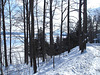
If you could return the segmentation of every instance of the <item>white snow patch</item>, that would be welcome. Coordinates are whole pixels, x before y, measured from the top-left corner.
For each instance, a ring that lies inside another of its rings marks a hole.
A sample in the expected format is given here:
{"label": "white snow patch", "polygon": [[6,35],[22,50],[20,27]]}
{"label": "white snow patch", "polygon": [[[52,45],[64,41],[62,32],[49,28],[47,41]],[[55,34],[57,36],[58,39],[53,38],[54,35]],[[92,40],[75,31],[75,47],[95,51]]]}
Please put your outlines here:
{"label": "white snow patch", "polygon": [[[70,53],[68,55],[68,52],[65,52],[60,55],[60,59],[58,54],[56,57],[55,55],[55,68],[53,68],[53,59],[51,59],[47,62],[46,63],[42,63],[42,60],[40,63],[40,67],[38,67],[38,70],[36,74],[34,74],[35,75],[100,75],[100,43],[95,44],[97,43],[92,44],[88,43],[87,46],[87,47],[83,54],[81,54],[81,51],[80,51],[78,46],[72,49]],[[13,65],[9,66],[9,70],[10,70],[8,73],[9,73],[8,75],[29,75],[33,75],[33,69],[32,70],[32,66],[31,68],[30,65],[19,64],[17,65]],[[7,75],[7,73],[7,70],[3,69],[4,71],[4,75]]]}

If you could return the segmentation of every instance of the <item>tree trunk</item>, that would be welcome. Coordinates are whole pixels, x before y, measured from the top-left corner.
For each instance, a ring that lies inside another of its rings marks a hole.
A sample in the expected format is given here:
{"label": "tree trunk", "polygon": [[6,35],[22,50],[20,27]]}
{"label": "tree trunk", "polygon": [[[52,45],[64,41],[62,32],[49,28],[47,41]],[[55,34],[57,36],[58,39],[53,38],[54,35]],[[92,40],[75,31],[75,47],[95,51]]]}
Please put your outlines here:
{"label": "tree trunk", "polygon": [[69,22],[70,24],[69,18],[70,6],[70,0],[68,0],[68,16],[67,21],[67,25],[68,37],[68,54],[70,51],[70,33],[69,28],[70,30],[69,26]]}
{"label": "tree trunk", "polygon": [[81,0],[80,0],[79,7],[79,29],[78,27],[79,31],[78,30],[79,34],[79,48],[81,51],[82,41],[82,37],[81,39],[82,33],[81,28],[82,30],[81,25],[81,8],[82,4]]}
{"label": "tree trunk", "polygon": [[6,41],[6,37],[5,28],[6,30],[5,26],[5,22],[4,9],[4,1],[2,0],[2,14],[3,26],[3,31],[4,43],[4,53],[5,57],[4,55],[5,59],[5,64],[6,68],[8,65],[7,56],[7,52]]}
{"label": "tree trunk", "polygon": [[[29,45],[30,57],[30,64],[32,68],[32,54],[31,43],[32,39],[31,38],[31,23],[29,22]],[[29,19],[30,22],[31,11],[31,0],[29,0],[29,10],[30,8],[29,15]]]}
{"label": "tree trunk", "polygon": [[11,12],[10,1],[8,0],[9,4],[9,13],[10,19],[9,17],[10,23],[10,64],[12,64],[11,53],[11,33],[12,27],[11,23],[12,25],[11,20]]}
{"label": "tree trunk", "polygon": [[31,3],[31,11],[30,9],[31,13],[31,40],[32,38],[31,44],[31,46],[32,44],[31,49],[34,49],[32,50],[33,56],[33,62],[34,66],[33,64],[34,73],[38,72],[37,71],[36,58],[36,51],[35,46],[34,33],[34,8],[33,10],[34,6],[34,0],[31,0],[30,5]]}
{"label": "tree trunk", "polygon": [[23,9],[24,21],[24,61],[26,64],[26,34],[25,30],[26,30],[25,17],[25,0],[23,0]]}
{"label": "tree trunk", "polygon": [[[39,40],[40,42],[39,37],[39,30],[38,17],[38,8],[37,10],[38,6],[38,0],[36,0],[36,17],[37,23],[37,27],[38,39],[37,37],[38,41],[38,49],[39,47]],[[38,57],[38,68],[39,66],[39,50],[37,51]]]}
{"label": "tree trunk", "polygon": [[1,46],[1,0],[0,1],[0,69],[1,75],[3,75],[2,66],[2,59]]}
{"label": "tree trunk", "polygon": [[29,19],[28,6],[28,0],[27,1],[26,6],[26,10],[27,22],[27,30],[26,43],[26,62],[28,65],[28,31],[29,27],[28,29],[29,25]]}
{"label": "tree trunk", "polygon": [[[52,16],[53,18],[52,13],[52,1],[54,0],[50,0],[50,50],[54,51],[53,48],[53,19]],[[53,58],[53,69],[55,67],[54,64],[54,55]],[[53,54],[54,54],[54,52],[50,53]]]}
{"label": "tree trunk", "polygon": [[61,5],[61,23],[60,36],[60,48],[61,46],[60,50],[62,50],[62,32],[63,20],[63,0],[62,0]]}
{"label": "tree trunk", "polygon": [[42,49],[43,53],[42,51],[43,55],[43,63],[45,60],[45,12],[46,8],[45,10],[46,3],[45,5],[46,1],[47,0],[44,0],[44,10],[43,14],[44,12],[43,19],[43,42],[42,47],[43,51]]}
{"label": "tree trunk", "polygon": [[86,48],[87,36],[87,0],[84,0],[84,7],[83,11],[84,9],[83,20],[83,50],[87,49]]}

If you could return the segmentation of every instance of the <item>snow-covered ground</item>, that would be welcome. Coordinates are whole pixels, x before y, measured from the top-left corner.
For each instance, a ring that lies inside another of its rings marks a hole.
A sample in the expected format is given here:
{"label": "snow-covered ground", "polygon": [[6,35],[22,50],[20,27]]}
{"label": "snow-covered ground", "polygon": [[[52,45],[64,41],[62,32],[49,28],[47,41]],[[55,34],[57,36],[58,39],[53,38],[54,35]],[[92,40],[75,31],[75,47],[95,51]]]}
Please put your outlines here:
{"label": "snow-covered ground", "polygon": [[[69,54],[66,52],[65,52],[60,55],[60,59],[58,54],[56,57],[55,55],[55,68],[53,68],[52,60],[51,58],[48,62],[44,63],[41,64],[39,68],[38,66],[38,72],[35,74],[34,75],[100,75],[100,43],[89,44],[88,42],[86,50],[82,55],[81,52],[82,51],[80,51],[78,46],[72,49],[70,53]],[[16,65],[14,66],[12,65],[8,67],[8,75],[33,75],[33,70],[31,66],[30,68],[28,64],[28,67],[27,65],[23,65],[24,64],[20,65]],[[7,70],[4,70],[5,75],[7,74]]]}

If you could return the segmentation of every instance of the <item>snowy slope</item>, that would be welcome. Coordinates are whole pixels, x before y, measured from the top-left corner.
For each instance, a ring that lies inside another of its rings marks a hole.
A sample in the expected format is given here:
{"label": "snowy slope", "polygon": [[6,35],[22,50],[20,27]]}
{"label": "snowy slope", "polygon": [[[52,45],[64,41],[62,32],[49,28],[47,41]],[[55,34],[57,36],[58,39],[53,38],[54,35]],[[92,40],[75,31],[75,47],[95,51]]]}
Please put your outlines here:
{"label": "snowy slope", "polygon": [[[55,56],[55,67],[53,70],[52,60],[51,58],[48,62],[44,63],[41,63],[40,61],[40,67],[38,67],[38,72],[35,74],[34,75],[100,75],[100,44],[89,44],[88,42],[86,50],[83,54],[81,54],[81,50],[80,52],[78,46],[72,49],[70,53],[69,54],[66,52],[61,54],[59,59],[59,55]],[[31,66],[30,68],[28,64],[28,66],[26,65],[25,65],[21,64],[23,65],[18,65],[12,66],[14,65],[9,66],[8,70],[8,74],[7,74],[7,70],[4,70],[5,74],[4,75],[33,75],[33,70]]]}
{"label": "snowy slope", "polygon": [[58,55],[57,57],[56,55],[55,60],[55,69],[52,68],[52,61],[51,61],[48,63],[42,66],[42,67],[36,75],[100,75],[100,63],[99,65],[100,61],[100,44],[87,44],[87,48],[85,52],[82,54],[80,53],[82,52],[80,52],[78,47],[76,47],[73,49],[72,50],[69,54],[66,52],[65,51],[64,56],[62,53],[60,60]]}

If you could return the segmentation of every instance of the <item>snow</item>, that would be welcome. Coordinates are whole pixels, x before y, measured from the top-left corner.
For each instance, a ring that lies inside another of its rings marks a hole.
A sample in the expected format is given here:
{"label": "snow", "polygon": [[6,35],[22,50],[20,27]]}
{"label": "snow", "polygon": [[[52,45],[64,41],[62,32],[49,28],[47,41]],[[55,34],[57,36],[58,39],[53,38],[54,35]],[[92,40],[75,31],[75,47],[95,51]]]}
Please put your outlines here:
{"label": "snow", "polygon": [[[35,75],[100,75],[100,64],[99,66],[100,60],[100,43],[95,43],[91,44],[89,43],[88,42],[87,47],[83,54],[81,54],[81,51],[80,51],[78,46],[72,49],[70,53],[69,54],[66,52],[62,53],[59,57],[59,55],[55,56],[55,68],[53,68],[53,63],[52,65],[53,60],[52,58],[50,59],[49,57],[50,60],[44,63],[43,64],[41,60],[40,63],[40,67],[38,67],[38,70],[36,74],[34,74]],[[33,74],[33,71],[32,67],[28,66],[30,65],[18,64],[20,65],[10,65],[9,68],[10,71],[8,75],[33,75]],[[3,69],[5,72],[5,74],[3,75],[7,75],[7,71],[6,73],[7,69],[6,71],[3,67]],[[17,68],[14,67],[16,66]],[[12,69],[13,71],[10,70]]]}

